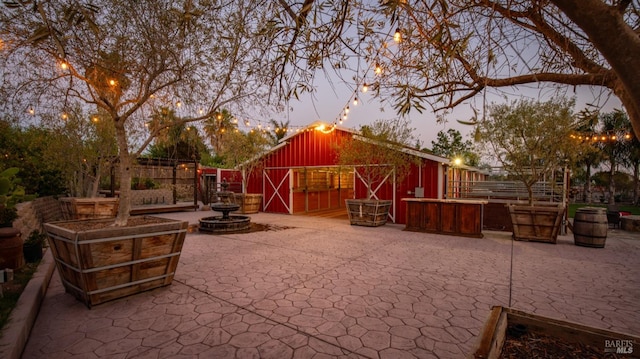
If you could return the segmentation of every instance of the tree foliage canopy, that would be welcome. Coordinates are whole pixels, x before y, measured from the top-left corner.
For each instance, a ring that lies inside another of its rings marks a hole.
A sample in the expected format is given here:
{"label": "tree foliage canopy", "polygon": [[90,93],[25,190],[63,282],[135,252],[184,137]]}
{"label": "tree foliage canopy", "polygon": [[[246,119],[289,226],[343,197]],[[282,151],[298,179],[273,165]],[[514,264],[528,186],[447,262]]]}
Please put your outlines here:
{"label": "tree foliage canopy", "polygon": [[477,124],[478,135],[480,143],[486,146],[489,156],[498,161],[508,173],[516,177],[527,187],[529,194],[529,203],[533,202],[532,186],[553,171],[574,161],[577,154],[576,145],[570,138],[571,133],[578,126],[572,112],[573,102],[565,99],[558,99],[545,102],[537,102],[529,100],[514,101],[510,104],[494,105],[490,106],[490,118]]}
{"label": "tree foliage canopy", "polygon": [[376,120],[371,125],[361,126],[360,135],[356,135],[351,139],[343,141],[337,149],[338,153],[338,163],[343,166],[356,166],[355,171],[367,186],[367,198],[372,200],[373,192],[373,186],[382,182],[388,177],[399,182],[409,173],[412,164],[419,164],[419,157],[406,152],[414,142],[413,129],[409,127],[407,121],[402,119],[394,120]]}
{"label": "tree foliage canopy", "polygon": [[[391,102],[401,114],[413,109],[423,110],[428,103],[434,111],[449,109],[468,102],[488,88],[495,89],[540,82],[570,86],[585,85],[599,87],[618,96],[631,116],[636,134],[640,134],[640,54],[640,14],[638,2],[627,0],[443,0],[411,1],[397,0],[383,1],[377,6],[367,1],[310,0],[285,6],[285,11],[274,20],[274,31],[279,31],[278,43],[287,50],[285,59],[289,65],[280,67],[283,74],[287,68],[304,74],[316,69],[343,71],[346,67],[352,70],[353,78],[343,77],[356,85],[367,83],[383,98]],[[392,40],[397,29],[402,39],[398,44]],[[378,65],[381,72],[371,70]]]}

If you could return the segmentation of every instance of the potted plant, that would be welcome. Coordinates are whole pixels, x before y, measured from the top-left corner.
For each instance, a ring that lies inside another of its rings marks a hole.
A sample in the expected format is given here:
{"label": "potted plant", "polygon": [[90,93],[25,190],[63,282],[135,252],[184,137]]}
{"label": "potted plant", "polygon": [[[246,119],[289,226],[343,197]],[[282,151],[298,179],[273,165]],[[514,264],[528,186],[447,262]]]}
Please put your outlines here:
{"label": "potted plant", "polygon": [[23,244],[23,251],[24,257],[26,262],[31,263],[37,262],[42,259],[43,253],[43,248],[47,235],[37,230],[33,230],[26,239]]}
{"label": "potted plant", "polygon": [[[387,181],[394,183],[400,182],[410,170],[412,163],[418,163],[419,159],[406,151],[414,139],[412,131],[405,120],[398,119],[396,120],[377,120],[373,124],[361,127],[359,134],[354,135],[352,139],[341,142],[337,148],[338,162],[340,166],[354,168],[355,181],[364,183],[366,190],[365,197],[350,199],[345,200],[351,225],[374,226],[380,226],[385,224],[390,210],[393,204],[392,200],[378,198],[376,188]],[[353,194],[357,196],[355,189]]]}
{"label": "potted plant", "polygon": [[572,109],[574,101],[561,98],[543,102],[536,102],[529,100],[514,101],[510,104],[494,105],[490,106],[490,118],[476,124],[476,137],[480,144],[484,146],[490,156],[499,162],[510,175],[523,183],[528,195],[528,203],[513,203],[508,205],[513,228],[513,239],[556,243],[557,237],[565,210],[564,203],[535,203],[534,186],[541,180],[571,162],[577,152],[575,143],[571,142],[570,135],[577,125]]}
{"label": "potted plant", "polygon": [[20,180],[17,176],[19,169],[15,167],[11,167],[0,172],[0,268],[8,268],[15,269],[21,267],[24,263],[24,258],[22,252],[22,246],[21,233],[19,229],[13,227],[13,222],[19,217],[15,205],[24,198],[25,191],[23,187],[19,185]]}
{"label": "potted plant", "polygon": [[244,133],[239,131],[228,134],[229,141],[226,142],[221,154],[224,159],[224,164],[228,167],[235,168],[239,168],[242,176],[242,192],[234,194],[235,203],[240,205],[239,212],[244,214],[251,213],[257,213],[260,208],[262,200],[262,193],[248,193],[247,183],[250,176],[261,168],[263,162],[261,159],[268,147],[268,140],[261,131],[255,131]]}

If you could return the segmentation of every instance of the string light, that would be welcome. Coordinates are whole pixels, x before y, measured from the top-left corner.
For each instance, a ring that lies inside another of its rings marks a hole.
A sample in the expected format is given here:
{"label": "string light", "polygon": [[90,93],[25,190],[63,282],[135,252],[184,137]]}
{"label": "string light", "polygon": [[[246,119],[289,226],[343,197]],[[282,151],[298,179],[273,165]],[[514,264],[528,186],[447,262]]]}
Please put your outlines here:
{"label": "string light", "polygon": [[621,136],[615,134],[609,133],[599,134],[595,133],[593,134],[587,134],[583,136],[582,134],[571,134],[569,138],[576,139],[582,141],[588,141],[595,142],[599,141],[604,142],[608,141],[629,140],[632,138],[632,134],[627,133]]}
{"label": "string light", "polygon": [[382,74],[382,67],[377,63],[376,63],[374,72],[377,76],[378,75]]}
{"label": "string light", "polygon": [[402,35],[400,29],[401,28],[397,28],[394,34],[394,40],[397,44],[398,43],[402,41]]}
{"label": "string light", "polygon": [[357,106],[358,104],[358,99],[356,96],[353,101],[354,106]]}
{"label": "string light", "polygon": [[363,82],[362,90],[360,90],[364,93],[366,93],[368,90],[368,86],[366,82],[364,84]]}

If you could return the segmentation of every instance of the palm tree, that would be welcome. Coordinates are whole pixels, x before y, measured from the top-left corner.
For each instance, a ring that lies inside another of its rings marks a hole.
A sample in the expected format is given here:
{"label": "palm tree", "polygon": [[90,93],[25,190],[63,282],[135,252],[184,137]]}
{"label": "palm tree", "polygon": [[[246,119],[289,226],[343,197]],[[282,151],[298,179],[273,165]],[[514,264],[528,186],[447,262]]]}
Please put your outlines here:
{"label": "palm tree", "polygon": [[[588,203],[592,202],[591,170],[591,169],[599,165],[603,159],[602,152],[596,147],[587,144],[587,146],[579,146],[582,153],[576,165],[585,167],[585,181],[583,189],[583,202]],[[580,120],[581,125],[576,130],[580,133],[586,133],[593,134],[596,130],[598,126],[599,120],[597,112],[586,109],[583,110],[577,115]]]}
{"label": "palm tree", "polygon": [[602,132],[616,136],[617,140],[608,140],[600,145],[610,165],[609,174],[609,196],[608,205],[615,205],[615,182],[614,177],[616,170],[619,165],[628,165],[631,149],[629,141],[623,141],[624,135],[630,131],[631,127],[630,121],[626,113],[620,110],[616,110],[612,112],[602,115],[602,124],[603,122]]}
{"label": "palm tree", "polygon": [[238,127],[236,118],[227,110],[225,109],[215,115],[205,120],[204,126],[204,130],[213,148],[214,155],[218,155],[224,150],[225,142],[227,139],[227,134],[238,129]]}
{"label": "palm tree", "polygon": [[267,132],[271,143],[274,146],[278,144],[280,140],[286,136],[290,122],[289,120],[279,122],[273,119],[269,120],[270,125],[274,127],[273,132]]}

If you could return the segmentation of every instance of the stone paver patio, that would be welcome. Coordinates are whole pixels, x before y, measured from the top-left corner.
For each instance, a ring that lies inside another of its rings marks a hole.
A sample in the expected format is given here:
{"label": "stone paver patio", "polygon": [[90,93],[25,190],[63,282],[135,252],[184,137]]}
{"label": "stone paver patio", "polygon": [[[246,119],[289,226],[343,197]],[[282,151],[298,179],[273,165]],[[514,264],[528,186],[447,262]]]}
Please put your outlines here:
{"label": "stone paver patio", "polygon": [[[511,242],[510,233],[485,232],[485,238],[464,238],[402,231],[403,226],[390,224],[375,228],[351,226],[344,220],[259,213],[251,216],[253,222],[273,225],[272,230],[247,234],[213,235],[188,233],[173,285],[88,308],[65,292],[55,272],[22,358],[395,358],[460,358],[469,355],[492,306],[500,305],[592,326],[636,335],[640,334],[640,234],[610,229],[605,249],[575,247],[572,235],[560,236],[558,244]],[[162,215],[196,223],[199,217],[210,216],[212,212],[181,212]]]}

